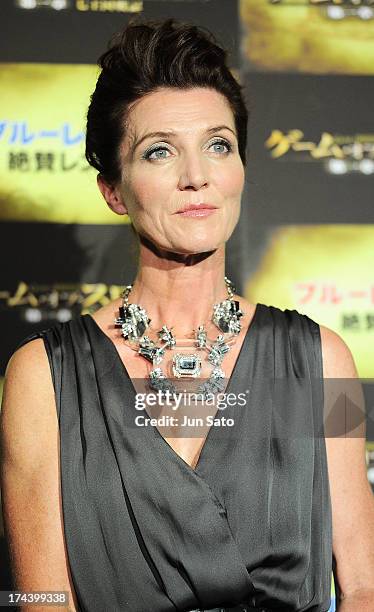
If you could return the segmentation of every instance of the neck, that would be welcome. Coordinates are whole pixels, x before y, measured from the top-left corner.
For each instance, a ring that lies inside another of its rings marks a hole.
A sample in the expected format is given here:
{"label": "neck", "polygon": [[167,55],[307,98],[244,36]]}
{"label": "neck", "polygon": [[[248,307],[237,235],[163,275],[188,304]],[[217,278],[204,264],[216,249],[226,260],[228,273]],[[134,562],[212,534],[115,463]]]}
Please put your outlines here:
{"label": "neck", "polygon": [[173,334],[180,337],[185,337],[191,334],[192,329],[197,329],[198,325],[205,324],[211,320],[214,304],[228,298],[228,294],[224,279],[225,273],[225,257],[224,246],[208,254],[166,257],[161,257],[157,254],[141,246],[138,272],[129,297],[129,303],[137,303],[147,311],[153,329],[161,329],[163,324],[173,328]]}

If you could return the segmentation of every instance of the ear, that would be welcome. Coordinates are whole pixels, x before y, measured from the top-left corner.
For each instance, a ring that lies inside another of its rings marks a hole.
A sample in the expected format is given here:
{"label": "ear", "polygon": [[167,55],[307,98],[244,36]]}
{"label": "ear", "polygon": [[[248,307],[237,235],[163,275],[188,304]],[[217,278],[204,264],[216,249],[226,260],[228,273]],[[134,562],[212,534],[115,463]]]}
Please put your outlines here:
{"label": "ear", "polygon": [[120,194],[118,188],[106,182],[102,175],[98,174],[97,178],[97,182],[99,189],[108,205],[114,212],[120,215],[128,214],[127,208],[124,203]]}

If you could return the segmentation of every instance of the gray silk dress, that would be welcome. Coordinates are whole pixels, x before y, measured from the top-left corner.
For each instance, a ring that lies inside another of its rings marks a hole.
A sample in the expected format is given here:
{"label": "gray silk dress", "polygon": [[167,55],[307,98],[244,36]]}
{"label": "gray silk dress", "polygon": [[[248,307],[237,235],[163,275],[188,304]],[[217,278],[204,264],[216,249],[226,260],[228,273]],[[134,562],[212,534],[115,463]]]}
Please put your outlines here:
{"label": "gray silk dress", "polygon": [[227,406],[225,416],[235,421],[235,427],[211,427],[194,470],[165,441],[156,427],[135,427],[135,388],[113,343],[89,314],[29,335],[19,346],[37,337],[43,338],[52,373],[59,423],[63,519],[69,564],[81,612],[162,612],[223,609],[247,603],[248,609],[281,610],[289,612],[324,612],[329,609],[332,569],[332,521],[323,420],[322,352],[319,324],[295,310],[282,309],[258,303],[225,393],[247,393],[246,406]]}

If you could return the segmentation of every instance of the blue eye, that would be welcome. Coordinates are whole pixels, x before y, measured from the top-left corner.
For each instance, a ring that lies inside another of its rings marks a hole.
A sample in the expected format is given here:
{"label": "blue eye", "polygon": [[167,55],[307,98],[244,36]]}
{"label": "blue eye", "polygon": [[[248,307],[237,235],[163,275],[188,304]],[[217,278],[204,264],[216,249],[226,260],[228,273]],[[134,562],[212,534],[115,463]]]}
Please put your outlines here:
{"label": "blue eye", "polygon": [[[156,155],[159,153],[166,153],[170,151],[164,146],[159,146],[150,149],[143,154],[141,158],[145,160],[152,160],[167,159],[167,155]],[[210,147],[215,146],[226,147],[226,151],[214,151],[217,153],[229,154],[232,150],[232,145],[227,141],[223,139],[218,139],[212,143],[211,143]]]}
{"label": "blue eye", "polygon": [[166,148],[161,146],[147,151],[142,155],[142,159],[164,159],[167,157],[165,156],[160,156],[152,157],[150,156],[154,153],[162,152],[166,152],[169,150]]}
{"label": "blue eye", "polygon": [[[222,146],[226,147],[227,151],[223,151],[223,153],[228,153],[232,151],[232,147],[230,143],[228,141],[221,139],[219,139],[212,143],[210,146]],[[221,151],[215,151],[219,153]]]}

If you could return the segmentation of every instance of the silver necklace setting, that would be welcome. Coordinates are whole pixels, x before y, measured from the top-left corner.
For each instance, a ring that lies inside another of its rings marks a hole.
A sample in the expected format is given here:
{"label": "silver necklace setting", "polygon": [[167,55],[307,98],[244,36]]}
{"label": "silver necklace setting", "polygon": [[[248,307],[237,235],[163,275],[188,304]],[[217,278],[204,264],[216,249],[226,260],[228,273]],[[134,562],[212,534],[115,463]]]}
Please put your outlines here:
{"label": "silver necklace setting", "polygon": [[[131,347],[152,364],[153,368],[149,374],[149,384],[150,388],[159,392],[175,395],[177,390],[173,382],[166,377],[160,365],[165,355],[166,350],[176,350],[177,341],[170,328],[165,324],[157,333],[160,342],[155,342],[145,333],[151,322],[145,309],[134,303],[129,303],[129,297],[133,285],[127,285],[122,293],[123,303],[119,308],[119,315],[114,321],[116,327],[120,327],[123,338],[130,343]],[[221,332],[214,341],[209,339],[204,325],[199,325],[197,330],[193,330],[194,345],[198,350],[207,352],[207,360],[212,366],[212,370],[208,379],[198,387],[196,392],[206,398],[211,396],[223,390],[225,374],[221,367],[222,362],[225,356],[230,349],[230,341],[241,332],[241,325],[240,318],[244,315],[239,306],[239,302],[234,299],[235,288],[230,280],[224,277],[228,295],[227,299],[213,305],[212,321]],[[176,353],[172,360],[172,373],[178,379],[182,378],[189,379],[196,378],[200,375],[202,367],[202,361],[197,351],[192,353]]]}

